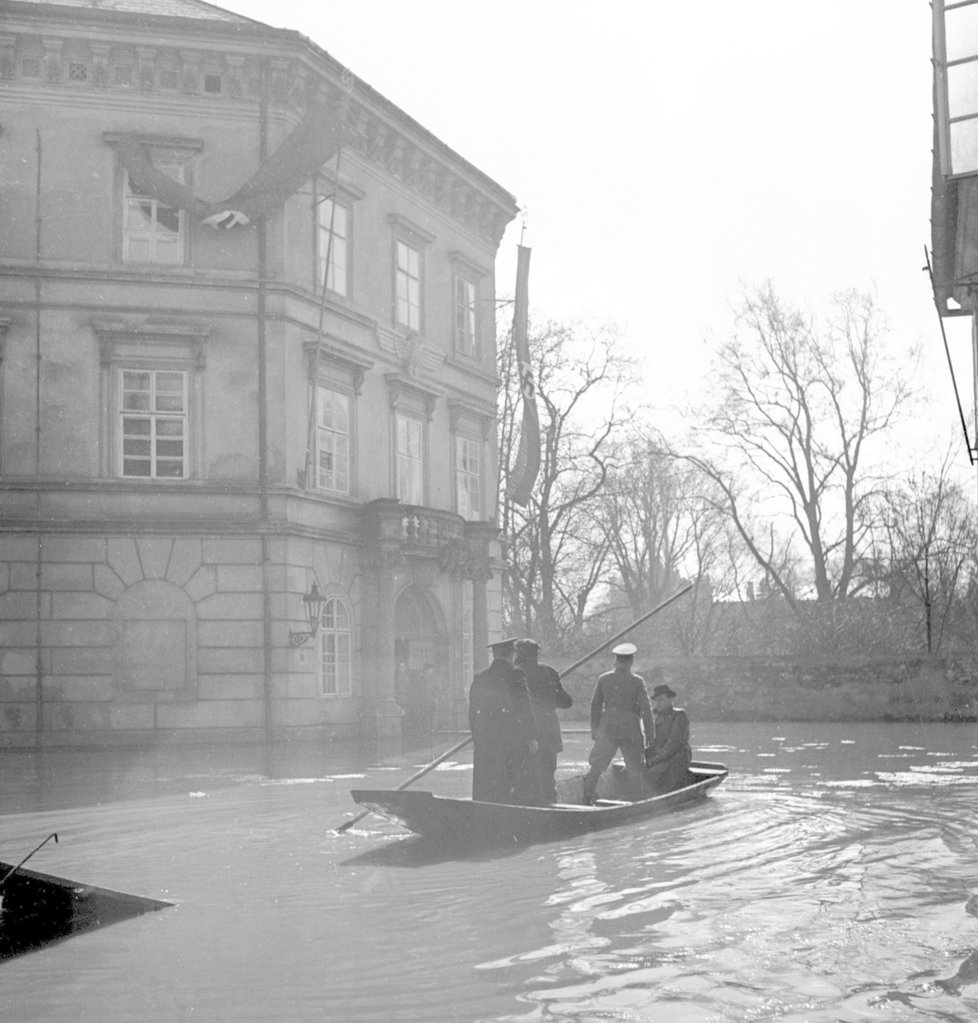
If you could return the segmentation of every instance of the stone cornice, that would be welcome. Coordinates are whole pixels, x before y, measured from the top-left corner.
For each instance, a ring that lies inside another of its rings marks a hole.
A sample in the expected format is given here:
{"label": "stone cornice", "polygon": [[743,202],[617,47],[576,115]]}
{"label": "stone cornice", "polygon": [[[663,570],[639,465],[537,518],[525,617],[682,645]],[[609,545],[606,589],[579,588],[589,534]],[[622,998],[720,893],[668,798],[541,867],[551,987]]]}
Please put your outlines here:
{"label": "stone cornice", "polygon": [[100,362],[103,366],[111,364],[117,357],[120,345],[138,345],[159,342],[186,346],[196,367],[203,370],[206,362],[206,342],[212,330],[209,325],[193,321],[182,322],[153,320],[140,317],[128,317],[108,320],[97,318],[90,322],[99,344]]}
{"label": "stone cornice", "polygon": [[[20,23],[11,17],[0,40],[0,89],[10,84],[69,90],[80,96],[87,90],[175,97],[206,103],[246,103],[256,110],[264,76],[271,106],[293,110],[300,118],[313,101],[339,109],[356,133],[355,147],[361,155],[495,247],[518,210],[511,195],[364,82],[349,76],[344,89],[341,66],[328,54],[297,33],[262,25],[167,18],[140,18],[137,32],[134,19],[113,17],[114,11],[7,4],[11,11],[23,6],[26,18]],[[195,33],[181,34],[178,27],[190,23]],[[96,29],[102,38],[91,38]]]}
{"label": "stone cornice", "polygon": [[388,388],[389,404],[392,409],[397,410],[402,407],[402,397],[406,392],[414,394],[423,403],[427,420],[431,421],[437,399],[442,396],[444,392],[430,383],[400,372],[384,373],[384,378]]}
{"label": "stone cornice", "polygon": [[303,342],[303,349],[306,360],[308,377],[312,383],[318,383],[317,375],[322,372],[323,367],[331,362],[340,365],[350,372],[353,382],[354,393],[360,394],[365,373],[375,364],[373,359],[336,337],[325,335],[321,341],[311,340]]}

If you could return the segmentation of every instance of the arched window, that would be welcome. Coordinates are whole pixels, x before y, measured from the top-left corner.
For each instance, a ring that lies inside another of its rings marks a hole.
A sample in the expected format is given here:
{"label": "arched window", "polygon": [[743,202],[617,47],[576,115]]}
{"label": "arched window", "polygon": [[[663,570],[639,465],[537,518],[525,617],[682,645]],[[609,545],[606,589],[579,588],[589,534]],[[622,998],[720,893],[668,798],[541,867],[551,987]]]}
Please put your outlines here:
{"label": "arched window", "polygon": [[319,641],[321,658],[320,673],[320,691],[323,696],[351,696],[351,640],[350,617],[346,607],[337,597],[330,597],[324,605],[319,633]]}

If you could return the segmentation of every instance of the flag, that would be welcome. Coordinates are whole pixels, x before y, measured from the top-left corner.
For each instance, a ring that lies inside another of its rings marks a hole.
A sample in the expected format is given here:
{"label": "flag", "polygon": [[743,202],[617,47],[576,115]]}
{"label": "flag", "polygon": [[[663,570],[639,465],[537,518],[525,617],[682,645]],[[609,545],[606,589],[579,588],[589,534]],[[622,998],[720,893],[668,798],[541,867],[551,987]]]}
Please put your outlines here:
{"label": "flag", "polygon": [[535,385],[530,358],[528,342],[528,280],[530,249],[519,244],[513,327],[513,343],[518,366],[522,399],[522,423],[518,452],[506,488],[507,497],[514,503],[523,506],[527,505],[539,470],[540,462],[540,430],[535,394]]}
{"label": "flag", "polygon": [[332,113],[322,106],[314,106],[274,152],[237,191],[224,200],[210,201],[199,199],[190,188],[156,168],[149,150],[139,142],[137,132],[128,133],[119,140],[118,151],[122,163],[136,189],[169,207],[184,210],[208,226],[228,228],[249,222],[279,207],[334,154],[356,136]]}

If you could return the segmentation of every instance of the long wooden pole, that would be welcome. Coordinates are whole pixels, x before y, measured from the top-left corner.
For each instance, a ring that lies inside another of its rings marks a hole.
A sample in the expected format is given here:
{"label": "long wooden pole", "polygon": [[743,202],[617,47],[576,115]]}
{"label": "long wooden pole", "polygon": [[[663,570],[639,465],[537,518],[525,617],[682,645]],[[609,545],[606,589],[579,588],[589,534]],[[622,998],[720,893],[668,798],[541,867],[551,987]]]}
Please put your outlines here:
{"label": "long wooden pole", "polygon": [[[694,584],[690,583],[657,606],[634,621],[624,629],[599,645],[582,658],[560,673],[560,679],[564,678],[595,656],[620,639],[636,627],[659,612],[692,589]],[[461,741],[438,757],[395,788],[394,792],[403,790],[432,770],[451,756],[472,742],[473,736],[470,734]],[[338,827],[335,832],[343,833],[370,813],[370,809],[365,809]]]}
{"label": "long wooden pole", "polygon": [[1,889],[8,879],[18,870],[38,851],[49,841],[53,838],[56,844],[58,843],[58,837],[57,833],[51,833],[40,843],[33,849],[15,866],[9,869],[0,880],[0,887]]}

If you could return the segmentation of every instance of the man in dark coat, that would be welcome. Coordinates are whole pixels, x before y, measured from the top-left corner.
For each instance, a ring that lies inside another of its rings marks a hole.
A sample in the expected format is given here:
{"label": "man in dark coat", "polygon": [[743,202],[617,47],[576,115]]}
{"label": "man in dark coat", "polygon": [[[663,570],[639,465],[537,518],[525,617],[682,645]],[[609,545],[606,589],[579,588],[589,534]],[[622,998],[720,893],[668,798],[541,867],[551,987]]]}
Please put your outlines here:
{"label": "man in dark coat", "polygon": [[689,737],[690,732],[688,716],[684,710],[673,707],[673,701],[676,694],[667,684],[659,684],[653,690],[651,701],[654,721],[654,739],[645,752],[646,764],[645,781],[654,794],[662,794],[682,787],[688,783],[688,769],[692,758]]}
{"label": "man in dark coat", "polygon": [[506,639],[491,645],[493,659],[489,667],[475,674],[470,691],[469,720],[473,741],[473,800],[525,805],[541,805],[535,758],[538,748],[535,722],[524,673],[514,666],[516,639]]}
{"label": "man in dark coat", "polygon": [[584,778],[584,797],[589,804],[596,799],[598,779],[620,748],[625,762],[627,783],[632,798],[644,796],[645,746],[653,734],[652,711],[644,679],[631,671],[636,649],[635,644],[623,643],[611,650],[616,658],[615,669],[600,676],[591,704],[591,731],[594,742],[589,758],[590,768]]}
{"label": "man in dark coat", "polygon": [[560,675],[551,665],[538,663],[540,644],[528,638],[516,642],[516,666],[524,670],[537,728],[537,738],[539,747],[536,757],[542,799],[546,803],[556,802],[555,774],[557,755],[563,748],[560,725],[556,712],[557,708],[566,709],[573,705],[573,697],[562,687]]}

